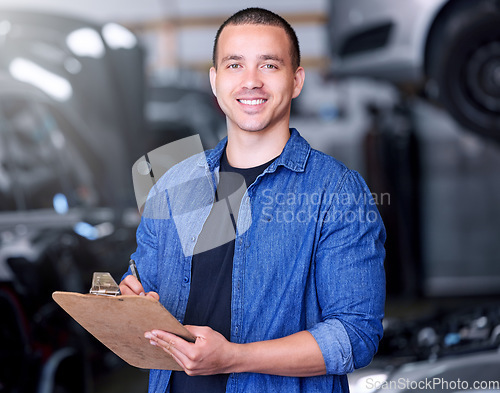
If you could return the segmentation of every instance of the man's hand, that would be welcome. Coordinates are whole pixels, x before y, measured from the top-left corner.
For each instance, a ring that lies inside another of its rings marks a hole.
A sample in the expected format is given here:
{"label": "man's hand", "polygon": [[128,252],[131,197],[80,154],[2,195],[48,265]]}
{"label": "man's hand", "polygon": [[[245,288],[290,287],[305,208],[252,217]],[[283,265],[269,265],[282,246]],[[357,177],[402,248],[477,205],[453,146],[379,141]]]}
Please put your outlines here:
{"label": "man's hand", "polygon": [[155,330],[145,333],[145,337],[150,340],[150,344],[158,346],[171,355],[189,376],[198,375],[208,375],[226,373],[230,373],[236,344],[227,341],[224,336],[208,327],[192,326],[185,326],[196,338],[195,343],[191,343],[173,334],[159,330]]}
{"label": "man's hand", "polygon": [[154,298],[155,300],[159,300],[159,296],[156,292],[150,291],[152,292],[145,293],[144,289],[141,283],[132,275],[128,275],[123,279],[119,285],[120,290],[122,295],[131,295],[148,296]]}
{"label": "man's hand", "polygon": [[306,377],[326,374],[326,369],[322,354],[318,345],[313,336],[307,331],[303,331],[278,339],[242,344],[233,343],[228,341],[220,334],[209,327],[191,326],[185,326],[196,338],[196,343],[190,343],[175,335],[159,330],[153,330],[145,333],[145,337],[150,340],[150,344],[158,346],[171,355],[189,376],[242,372],[252,372],[286,376]]}

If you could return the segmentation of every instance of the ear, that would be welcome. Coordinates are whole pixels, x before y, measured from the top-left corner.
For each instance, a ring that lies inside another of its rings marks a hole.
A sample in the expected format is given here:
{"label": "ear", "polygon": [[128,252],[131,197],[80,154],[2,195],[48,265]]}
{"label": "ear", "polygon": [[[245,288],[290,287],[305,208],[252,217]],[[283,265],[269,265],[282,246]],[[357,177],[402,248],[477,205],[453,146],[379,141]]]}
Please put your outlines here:
{"label": "ear", "polygon": [[293,93],[292,98],[296,98],[300,93],[302,89],[305,79],[305,71],[302,67],[298,67],[294,75],[294,89]]}
{"label": "ear", "polygon": [[216,75],[217,71],[216,70],[214,67],[211,67],[209,72],[209,76],[211,88],[213,93],[215,97],[217,97],[216,92]]}

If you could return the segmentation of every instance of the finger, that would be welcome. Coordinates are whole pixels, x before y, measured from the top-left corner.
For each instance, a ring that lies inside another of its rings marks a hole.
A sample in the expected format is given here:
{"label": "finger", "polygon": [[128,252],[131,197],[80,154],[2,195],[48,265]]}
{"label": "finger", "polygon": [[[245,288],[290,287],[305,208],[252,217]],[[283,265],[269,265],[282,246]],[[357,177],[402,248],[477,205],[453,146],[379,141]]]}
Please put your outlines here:
{"label": "finger", "polygon": [[151,333],[147,332],[144,336],[149,339],[151,345],[159,347],[173,357],[174,359],[180,366],[184,368],[184,366],[182,362],[177,355],[178,351],[173,351],[174,349],[173,343],[162,340],[157,337],[153,336]]}
{"label": "finger", "polygon": [[142,293],[144,293],[144,289],[142,285],[134,276],[130,275],[127,275],[122,281],[119,286],[120,290],[123,295],[139,295]]}
{"label": "finger", "polygon": [[181,358],[187,359],[186,357],[181,355],[178,351],[174,350],[166,350],[164,349],[176,362],[184,371],[186,371],[186,367],[184,363]]}
{"label": "finger", "polygon": [[119,284],[120,293],[123,295],[136,295],[133,290],[133,289],[129,287],[129,286],[122,282],[122,283]]}
{"label": "finger", "polygon": [[158,301],[159,301],[159,297],[158,293],[154,292],[155,291],[151,291],[147,293],[146,296],[151,297]]}
{"label": "finger", "polygon": [[172,356],[177,363],[186,371],[186,365],[189,360],[186,354],[182,352],[183,351],[176,347],[179,342],[180,342],[182,346],[183,339],[179,338],[179,341],[176,342],[175,339],[177,336],[164,332],[165,334],[156,335],[151,332],[146,332],[145,337],[150,340],[151,344],[159,347]]}
{"label": "finger", "polygon": [[207,335],[212,331],[214,330],[209,327],[205,326],[184,325],[184,326],[196,339],[200,338],[201,339],[206,339]]}
{"label": "finger", "polygon": [[176,347],[176,343],[172,341],[167,342],[163,340],[157,338],[157,345],[163,348],[164,351],[171,355],[182,368],[186,371],[189,360],[188,356]]}
{"label": "finger", "polygon": [[167,343],[172,346],[173,346],[181,352],[185,354],[189,353],[189,352],[194,344],[189,342],[178,336],[171,333],[160,330],[153,330],[151,333],[153,336]]}

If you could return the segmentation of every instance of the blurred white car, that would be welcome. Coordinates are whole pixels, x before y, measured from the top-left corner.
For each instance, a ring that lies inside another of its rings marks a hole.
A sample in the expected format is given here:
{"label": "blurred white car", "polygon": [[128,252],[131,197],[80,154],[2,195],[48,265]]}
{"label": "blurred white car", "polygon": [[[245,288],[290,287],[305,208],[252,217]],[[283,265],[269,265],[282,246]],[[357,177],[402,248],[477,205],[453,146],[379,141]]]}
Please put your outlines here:
{"label": "blurred white car", "polygon": [[365,76],[379,78],[401,85],[422,88],[429,97],[438,100],[464,127],[500,141],[500,0],[332,0],[330,4],[329,35],[332,54],[332,73],[337,76]]}
{"label": "blurred white car", "polygon": [[467,354],[435,360],[429,360],[412,363],[408,363],[396,368],[376,369],[367,368],[356,371],[348,376],[351,393],[369,393],[377,391],[387,393],[403,393],[431,391],[438,393],[453,392],[466,392],[470,393],[477,392],[483,392],[496,393],[500,392],[500,380],[498,374],[498,370],[500,366],[500,355],[497,350],[494,351]]}

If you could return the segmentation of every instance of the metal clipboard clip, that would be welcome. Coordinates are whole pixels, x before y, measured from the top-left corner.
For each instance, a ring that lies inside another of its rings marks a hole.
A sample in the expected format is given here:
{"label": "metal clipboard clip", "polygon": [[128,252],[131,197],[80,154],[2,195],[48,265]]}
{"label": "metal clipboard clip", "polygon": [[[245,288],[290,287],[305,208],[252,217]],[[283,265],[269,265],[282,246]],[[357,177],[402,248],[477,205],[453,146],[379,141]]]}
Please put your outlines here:
{"label": "metal clipboard clip", "polygon": [[90,290],[90,294],[105,296],[117,296],[121,294],[119,287],[113,278],[110,273],[104,272],[94,272],[93,275],[92,286]]}

